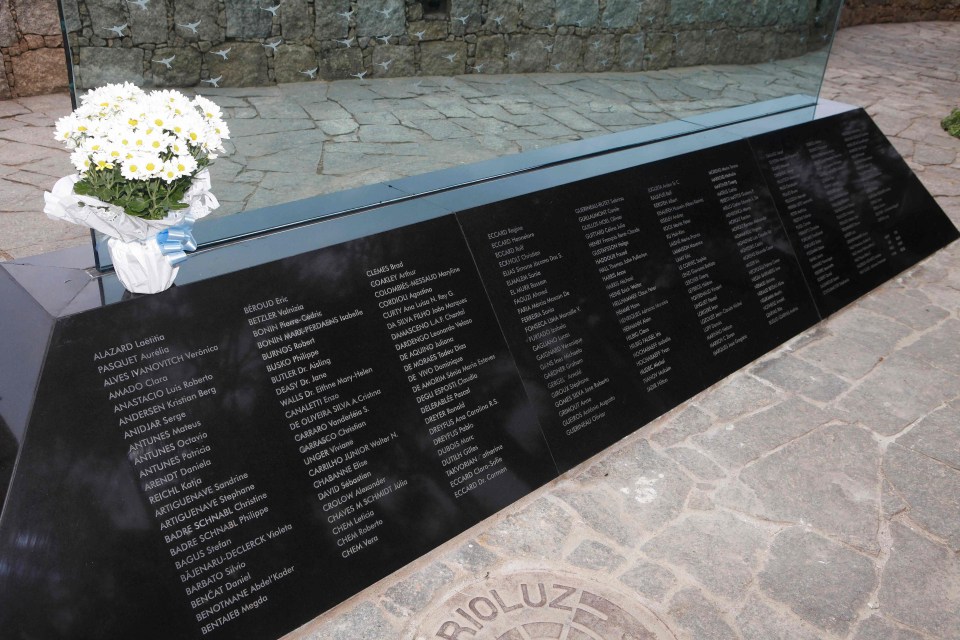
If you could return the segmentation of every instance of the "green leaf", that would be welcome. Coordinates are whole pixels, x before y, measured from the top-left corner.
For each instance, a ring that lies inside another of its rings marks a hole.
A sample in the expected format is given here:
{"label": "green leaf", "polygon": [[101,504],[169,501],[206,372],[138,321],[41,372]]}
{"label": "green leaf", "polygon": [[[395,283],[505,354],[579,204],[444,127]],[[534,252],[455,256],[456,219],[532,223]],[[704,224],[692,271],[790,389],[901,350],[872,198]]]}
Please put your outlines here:
{"label": "green leaf", "polygon": [[953,109],[952,113],[941,121],[941,127],[951,135],[956,137],[960,137],[960,109]]}

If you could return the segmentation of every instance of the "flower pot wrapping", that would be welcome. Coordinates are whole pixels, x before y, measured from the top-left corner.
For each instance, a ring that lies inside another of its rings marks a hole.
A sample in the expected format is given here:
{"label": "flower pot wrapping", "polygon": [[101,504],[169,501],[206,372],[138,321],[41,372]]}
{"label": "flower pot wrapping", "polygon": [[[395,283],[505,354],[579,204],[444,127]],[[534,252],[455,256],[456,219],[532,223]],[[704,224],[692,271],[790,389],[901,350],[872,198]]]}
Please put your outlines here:
{"label": "flower pot wrapping", "polygon": [[195,176],[183,200],[189,207],[170,212],[163,220],[147,220],[128,215],[118,206],[91,197],[75,194],[72,187],[80,179],[79,175],[67,176],[58,180],[52,191],[44,194],[45,202],[44,212],[52,219],[58,219],[94,229],[109,237],[108,246],[118,278],[127,290],[136,293],[157,293],[171,287],[178,271],[176,264],[183,259],[185,251],[196,247],[186,242],[171,247],[169,242],[158,243],[157,236],[161,231],[175,227],[189,229],[194,221],[207,215],[219,206],[217,199],[210,191],[211,183],[208,169],[204,169]]}
{"label": "flower pot wrapping", "polygon": [[179,269],[171,264],[160,250],[159,244],[152,238],[142,241],[125,241],[115,238],[109,238],[107,244],[116,275],[125,288],[130,292],[151,294],[161,292],[172,286]]}

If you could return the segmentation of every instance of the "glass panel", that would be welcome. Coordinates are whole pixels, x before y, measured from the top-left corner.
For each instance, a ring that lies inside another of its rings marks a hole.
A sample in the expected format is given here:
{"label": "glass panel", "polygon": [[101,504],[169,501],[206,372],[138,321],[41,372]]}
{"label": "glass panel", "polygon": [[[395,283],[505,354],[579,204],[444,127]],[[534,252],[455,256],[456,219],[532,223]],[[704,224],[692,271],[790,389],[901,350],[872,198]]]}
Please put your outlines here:
{"label": "glass panel", "polygon": [[[147,89],[175,88],[189,94],[200,93],[222,106],[231,134],[226,153],[212,166],[213,190],[221,204],[215,216],[258,211],[240,225],[220,224],[201,240],[210,241],[402,197],[420,189],[435,189],[575,157],[585,147],[567,145],[548,155],[537,150],[598,137],[587,153],[642,143],[645,136],[623,133],[682,119],[706,128],[719,122],[703,115],[750,104],[744,118],[811,104],[816,100],[842,0],[319,0],[60,0],[71,56],[74,97],[103,84],[128,81]],[[472,169],[444,173],[426,181],[401,179],[465,165]],[[342,194],[305,205],[301,201],[326,194]]]}

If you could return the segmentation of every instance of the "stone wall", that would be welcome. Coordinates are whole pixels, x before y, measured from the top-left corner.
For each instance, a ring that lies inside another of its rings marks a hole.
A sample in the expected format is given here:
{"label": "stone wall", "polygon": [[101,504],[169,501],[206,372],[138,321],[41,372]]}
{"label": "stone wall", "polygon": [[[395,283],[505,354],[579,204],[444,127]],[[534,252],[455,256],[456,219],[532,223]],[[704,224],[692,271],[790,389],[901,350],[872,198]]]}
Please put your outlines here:
{"label": "stone wall", "polygon": [[3,63],[0,75],[0,99],[44,94],[66,89],[68,85],[66,60],[63,48],[63,40],[56,0],[0,0],[0,51]]}
{"label": "stone wall", "polygon": [[748,63],[796,56],[821,45],[833,0],[752,0],[748,2],[685,0],[265,0],[198,0],[176,2],[165,0],[64,0],[64,14],[78,87],[92,87],[111,81],[127,80],[143,86],[244,86],[321,79],[488,73],[628,71],[712,63]]}
{"label": "stone wall", "polygon": [[846,0],[841,17],[841,27],[879,23],[927,21],[960,21],[960,0]]}
{"label": "stone wall", "polygon": [[[717,62],[748,62],[795,55],[816,44],[837,0],[753,0],[746,2],[683,0],[422,0],[250,0],[201,0],[177,3],[173,0],[64,0],[65,21],[81,87],[124,79],[148,86],[188,86],[198,84],[243,85],[351,76],[449,75],[474,72],[575,71],[632,70]],[[4,61],[0,81],[0,99],[41,94],[67,89],[68,81],[56,0],[0,0],[0,52]],[[927,20],[960,20],[960,0],[846,0],[840,25]],[[118,33],[109,28],[127,25]]]}

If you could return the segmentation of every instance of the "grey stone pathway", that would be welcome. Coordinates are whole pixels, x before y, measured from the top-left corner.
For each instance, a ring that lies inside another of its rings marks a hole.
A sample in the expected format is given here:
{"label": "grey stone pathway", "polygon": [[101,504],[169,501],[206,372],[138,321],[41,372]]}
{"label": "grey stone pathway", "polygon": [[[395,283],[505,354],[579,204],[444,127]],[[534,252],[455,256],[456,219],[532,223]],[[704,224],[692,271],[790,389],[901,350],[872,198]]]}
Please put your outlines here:
{"label": "grey stone pathway", "polygon": [[[797,58],[752,65],[723,65],[634,73],[488,75],[474,74],[455,77],[424,77],[296,83],[258,88],[204,89],[202,93],[222,106],[231,131],[226,153],[211,167],[215,192],[222,205],[215,215],[225,215],[432,171],[759,101],[795,94],[816,95],[826,50]],[[42,190],[51,188],[57,177],[73,172],[64,149],[50,137],[52,122],[69,112],[69,98],[59,95],[0,102],[0,190],[11,195],[0,197],[0,259],[18,258],[87,241],[87,235],[81,230],[40,220],[30,213],[42,208]]]}
{"label": "grey stone pathway", "polygon": [[[960,246],[954,244],[772,353],[735,374],[585,464],[287,636],[315,640],[379,640],[445,638],[648,638],[770,640],[883,640],[960,639]],[[960,49],[960,23],[862,26],[840,31],[821,95],[867,107],[955,222],[960,225],[960,142],[939,129],[938,120],[960,103],[957,53]],[[34,181],[64,173],[33,131],[66,109],[61,98],[0,103],[0,167],[0,246],[9,256],[26,248],[69,244],[65,231],[43,222]]]}
{"label": "grey stone pathway", "polygon": [[261,89],[253,96],[250,89],[223,89],[204,92],[223,106],[233,135],[228,155],[214,165],[213,177],[225,214],[413,175],[619,131],[638,128],[696,114],[794,94],[816,95],[826,52],[783,61],[741,66],[720,66],[635,73],[489,75],[476,74],[454,77],[405,78],[289,84]]}

